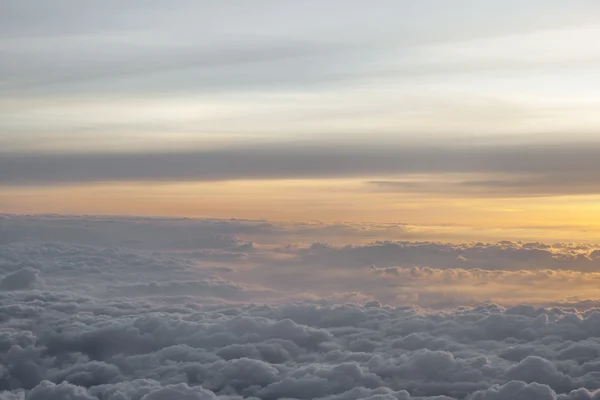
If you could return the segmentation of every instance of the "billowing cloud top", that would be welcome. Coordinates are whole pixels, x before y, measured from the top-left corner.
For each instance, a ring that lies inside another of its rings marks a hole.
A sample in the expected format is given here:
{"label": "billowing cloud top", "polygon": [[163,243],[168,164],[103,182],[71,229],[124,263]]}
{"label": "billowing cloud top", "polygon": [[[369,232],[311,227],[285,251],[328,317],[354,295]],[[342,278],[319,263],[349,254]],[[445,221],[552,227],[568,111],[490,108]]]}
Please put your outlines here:
{"label": "billowing cloud top", "polygon": [[404,241],[338,246],[321,243],[305,244],[306,230],[332,232],[333,227],[277,224],[264,221],[125,218],[23,217],[4,215],[0,221],[0,372],[0,399],[69,400],[238,399],[393,399],[502,400],[515,399],[566,400],[595,399],[598,395],[599,317],[597,298],[599,251],[592,245],[499,242],[462,244]]}

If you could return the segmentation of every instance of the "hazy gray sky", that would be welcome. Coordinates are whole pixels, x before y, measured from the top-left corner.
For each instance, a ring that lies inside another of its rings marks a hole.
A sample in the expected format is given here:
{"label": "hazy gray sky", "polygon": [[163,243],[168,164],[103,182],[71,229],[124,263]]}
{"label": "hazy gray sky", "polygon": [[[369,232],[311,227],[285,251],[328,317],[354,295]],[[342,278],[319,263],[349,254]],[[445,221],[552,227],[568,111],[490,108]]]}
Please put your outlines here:
{"label": "hazy gray sky", "polygon": [[179,1],[0,1],[0,212],[100,213],[394,222],[477,227],[576,226],[586,238],[600,231],[600,221],[593,218],[600,210],[599,159],[600,95],[600,2],[596,0],[458,1]]}
{"label": "hazy gray sky", "polygon": [[600,34],[600,4],[596,1],[330,1],[252,1],[139,1],[123,2],[37,1],[0,1],[0,49],[3,61],[0,65],[0,146],[4,149],[113,150],[197,146],[201,147],[276,141],[328,139],[361,141],[377,135],[378,140],[401,140],[405,137],[509,134],[517,136],[543,134],[558,140],[566,136],[593,136],[600,125],[600,94]]}

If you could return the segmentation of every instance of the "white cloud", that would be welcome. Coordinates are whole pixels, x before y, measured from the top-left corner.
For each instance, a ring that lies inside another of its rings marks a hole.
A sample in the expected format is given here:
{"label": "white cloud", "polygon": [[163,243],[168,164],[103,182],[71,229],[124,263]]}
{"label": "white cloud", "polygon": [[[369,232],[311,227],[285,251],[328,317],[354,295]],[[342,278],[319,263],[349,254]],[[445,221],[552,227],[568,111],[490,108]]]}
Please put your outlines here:
{"label": "white cloud", "polygon": [[[193,221],[72,218],[71,222],[33,217],[12,217],[2,228],[12,239],[0,247],[0,400],[86,399],[103,400],[184,399],[325,399],[329,400],[376,399],[498,400],[519,399],[577,400],[599,398],[600,314],[600,304],[591,297],[569,298],[576,290],[593,292],[598,283],[593,245],[525,243],[465,244],[386,242],[347,246],[318,244],[308,247],[272,243],[284,228],[273,224],[242,221]],[[211,259],[188,257],[199,251],[243,256]],[[544,305],[517,305],[537,297]],[[131,239],[118,248],[115,244],[123,237]],[[579,270],[559,269],[570,265]]]}

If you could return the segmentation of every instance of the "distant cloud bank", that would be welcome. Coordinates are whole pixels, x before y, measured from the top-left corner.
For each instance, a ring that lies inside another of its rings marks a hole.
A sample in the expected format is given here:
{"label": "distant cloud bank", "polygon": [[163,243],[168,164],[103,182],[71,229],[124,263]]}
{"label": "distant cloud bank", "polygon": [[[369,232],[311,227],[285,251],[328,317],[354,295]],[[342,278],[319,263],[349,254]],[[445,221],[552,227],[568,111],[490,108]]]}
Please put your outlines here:
{"label": "distant cloud bank", "polygon": [[[257,179],[316,179],[349,178],[364,179],[372,190],[409,193],[446,194],[486,197],[523,197],[598,194],[600,190],[599,182],[600,160],[597,155],[600,151],[600,142],[579,142],[567,144],[529,142],[520,144],[457,144],[381,146],[307,143],[303,145],[274,144],[258,146],[227,147],[204,150],[160,152],[58,153],[0,153],[0,185],[45,185],[129,181],[223,181]],[[387,180],[371,180],[372,176],[393,177]]]}

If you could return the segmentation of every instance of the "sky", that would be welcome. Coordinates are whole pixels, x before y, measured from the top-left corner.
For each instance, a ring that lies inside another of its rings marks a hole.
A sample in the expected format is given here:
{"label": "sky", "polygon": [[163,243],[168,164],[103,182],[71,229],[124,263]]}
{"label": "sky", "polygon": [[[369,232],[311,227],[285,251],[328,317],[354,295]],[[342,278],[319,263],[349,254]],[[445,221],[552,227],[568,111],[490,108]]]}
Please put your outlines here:
{"label": "sky", "polygon": [[256,1],[243,4],[230,1],[107,1],[90,4],[69,0],[48,1],[0,1],[0,212],[209,217],[298,221],[395,223],[485,230],[487,237],[515,240],[535,236],[547,240],[597,241],[600,234],[598,172],[600,81],[600,5],[597,1],[374,1]]}
{"label": "sky", "polygon": [[0,0],[0,400],[600,400],[600,69],[600,2],[596,0],[371,0],[255,0],[251,1],[207,0]]}

